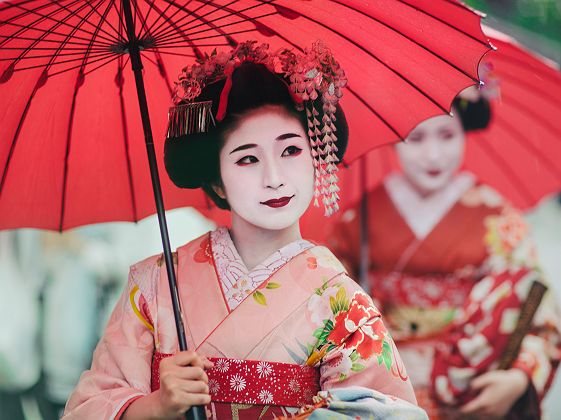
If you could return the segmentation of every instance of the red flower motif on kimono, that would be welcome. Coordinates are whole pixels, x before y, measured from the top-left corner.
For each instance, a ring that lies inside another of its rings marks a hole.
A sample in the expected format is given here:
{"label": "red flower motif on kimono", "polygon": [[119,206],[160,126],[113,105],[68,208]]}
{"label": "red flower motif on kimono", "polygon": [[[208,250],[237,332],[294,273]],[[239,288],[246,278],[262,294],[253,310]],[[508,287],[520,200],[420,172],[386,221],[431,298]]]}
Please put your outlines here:
{"label": "red flower motif on kimono", "polygon": [[327,339],[336,345],[342,345],[346,349],[355,349],[362,359],[367,359],[374,354],[381,354],[384,340],[387,331],[380,317],[380,312],[375,308],[370,299],[364,292],[355,292],[350,303],[348,310],[339,312],[336,316],[333,329]]}
{"label": "red flower motif on kimono", "polygon": [[307,257],[307,267],[310,269],[316,269],[318,266],[317,258],[313,257],[309,257],[308,259]]}
{"label": "red flower motif on kimono", "polygon": [[194,256],[194,260],[199,263],[204,263],[206,262],[211,263],[212,259],[212,255],[210,241],[210,239],[207,235],[207,238],[201,242],[199,251],[198,249]]}

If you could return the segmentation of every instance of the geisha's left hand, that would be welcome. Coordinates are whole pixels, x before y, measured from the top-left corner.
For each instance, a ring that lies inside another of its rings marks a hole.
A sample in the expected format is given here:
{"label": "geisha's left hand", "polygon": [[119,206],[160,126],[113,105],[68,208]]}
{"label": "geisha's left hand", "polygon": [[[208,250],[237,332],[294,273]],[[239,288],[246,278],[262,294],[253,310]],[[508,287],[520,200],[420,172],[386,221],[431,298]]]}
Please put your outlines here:
{"label": "geisha's left hand", "polygon": [[468,415],[480,416],[483,418],[493,417],[498,418],[505,416],[514,404],[526,390],[529,384],[529,378],[522,370],[516,369],[511,369],[507,370],[498,370],[485,373],[472,380],[471,385],[471,390],[480,392],[475,398],[461,408],[462,413]]}

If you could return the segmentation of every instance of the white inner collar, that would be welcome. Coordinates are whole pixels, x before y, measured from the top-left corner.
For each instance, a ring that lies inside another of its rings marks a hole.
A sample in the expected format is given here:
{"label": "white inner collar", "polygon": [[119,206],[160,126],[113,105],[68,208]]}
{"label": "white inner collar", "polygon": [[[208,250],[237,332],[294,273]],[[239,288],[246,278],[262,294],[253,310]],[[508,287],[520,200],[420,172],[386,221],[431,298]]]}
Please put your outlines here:
{"label": "white inner collar", "polygon": [[277,270],[287,263],[294,257],[304,251],[314,246],[311,242],[301,239],[290,243],[286,245],[274,252],[262,262],[250,271],[246,266],[234,245],[229,232],[227,228],[221,227],[211,233],[212,251],[217,270],[218,275],[223,287],[230,310],[232,310],[251,293]]}
{"label": "white inner collar", "polygon": [[391,200],[396,208],[418,240],[425,239],[429,234],[457,202],[465,192],[475,184],[475,176],[468,172],[463,172],[458,174],[452,179],[450,183],[440,190],[426,197],[421,196],[405,178],[403,174],[399,173],[393,173],[386,177],[384,182],[384,186]]}

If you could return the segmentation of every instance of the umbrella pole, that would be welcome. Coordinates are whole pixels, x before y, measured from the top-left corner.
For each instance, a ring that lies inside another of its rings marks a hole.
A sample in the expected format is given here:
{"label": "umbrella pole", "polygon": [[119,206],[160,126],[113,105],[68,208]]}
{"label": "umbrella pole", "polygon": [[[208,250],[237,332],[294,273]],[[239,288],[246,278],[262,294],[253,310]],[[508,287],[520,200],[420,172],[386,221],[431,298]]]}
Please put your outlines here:
{"label": "umbrella pole", "polygon": [[[187,344],[176,279],[166,219],[154,145],[142,72],[143,67],[141,61],[139,45],[135,32],[134,23],[131,9],[130,0],[122,0],[128,36],[128,49],[134,74],[141,116],[150,171],[163,247],[166,267],[179,345],[181,351],[187,350]],[[193,406],[186,414],[186,418],[190,420],[206,419],[204,406]]]}
{"label": "umbrella pole", "polygon": [[361,195],[360,210],[360,254],[359,277],[360,286],[369,294],[371,293],[369,281],[370,250],[369,243],[368,218],[367,176],[367,154],[359,159],[359,170]]}

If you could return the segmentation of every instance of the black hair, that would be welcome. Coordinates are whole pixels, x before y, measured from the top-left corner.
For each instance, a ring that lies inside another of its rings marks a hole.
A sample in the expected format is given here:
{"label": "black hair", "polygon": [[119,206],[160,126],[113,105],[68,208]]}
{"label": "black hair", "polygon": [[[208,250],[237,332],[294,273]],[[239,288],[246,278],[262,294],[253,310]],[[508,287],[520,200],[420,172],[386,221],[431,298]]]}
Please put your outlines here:
{"label": "black hair", "polygon": [[465,132],[473,131],[487,128],[491,120],[491,108],[490,103],[486,98],[481,97],[475,102],[470,101],[459,97],[456,97],[453,102],[453,107],[457,112],[460,118],[463,128]]}
{"label": "black hair", "polygon": [[[252,111],[267,105],[278,105],[300,121],[307,133],[307,119],[304,111],[297,111],[288,86],[283,79],[270,71],[262,64],[244,62],[232,73],[232,85],[229,93],[225,118],[210,129],[206,133],[192,134],[175,138],[167,138],[164,147],[164,160],[167,173],[176,186],[183,188],[202,188],[217,206],[222,209],[229,209],[228,202],[217,194],[213,187],[222,187],[220,171],[219,156],[226,134],[235,129],[243,117]],[[336,119],[338,156],[341,160],[345,151],[348,139],[348,127],[342,109],[338,106],[335,115]],[[196,100],[201,101],[212,100],[212,114],[217,115],[220,96],[225,84],[225,79],[206,86]],[[320,103],[316,108],[320,113],[319,120],[322,116],[322,107]]]}

